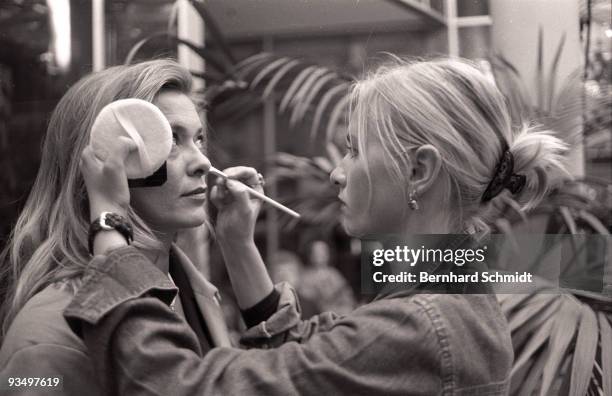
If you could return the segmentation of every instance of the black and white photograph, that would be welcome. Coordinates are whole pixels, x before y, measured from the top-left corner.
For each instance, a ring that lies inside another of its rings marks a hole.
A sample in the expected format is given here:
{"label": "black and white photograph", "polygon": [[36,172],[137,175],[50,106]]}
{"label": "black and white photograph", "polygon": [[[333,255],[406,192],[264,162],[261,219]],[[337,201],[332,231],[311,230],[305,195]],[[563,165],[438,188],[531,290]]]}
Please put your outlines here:
{"label": "black and white photograph", "polygon": [[498,396],[612,396],[612,0],[0,0],[0,395],[353,396]]}

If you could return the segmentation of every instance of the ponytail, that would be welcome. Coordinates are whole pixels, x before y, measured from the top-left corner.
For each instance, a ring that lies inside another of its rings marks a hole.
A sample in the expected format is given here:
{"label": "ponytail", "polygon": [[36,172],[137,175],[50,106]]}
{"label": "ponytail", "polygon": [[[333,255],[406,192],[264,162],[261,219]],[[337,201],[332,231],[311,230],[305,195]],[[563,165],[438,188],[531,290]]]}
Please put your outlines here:
{"label": "ponytail", "polygon": [[523,125],[522,129],[514,136],[509,149],[514,158],[514,173],[526,175],[526,184],[522,191],[514,197],[523,210],[531,210],[539,204],[553,186],[557,185],[560,181],[571,177],[564,164],[564,155],[568,149],[567,144],[555,136],[553,131],[543,130],[531,125]]}

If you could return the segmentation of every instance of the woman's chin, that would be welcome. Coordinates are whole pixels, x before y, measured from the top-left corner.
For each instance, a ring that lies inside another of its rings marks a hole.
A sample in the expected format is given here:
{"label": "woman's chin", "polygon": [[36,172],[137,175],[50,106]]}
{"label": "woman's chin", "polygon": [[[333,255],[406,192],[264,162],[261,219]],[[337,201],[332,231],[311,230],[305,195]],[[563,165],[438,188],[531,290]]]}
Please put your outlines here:
{"label": "woman's chin", "polygon": [[179,219],[176,219],[174,226],[178,229],[182,229],[198,227],[205,223],[208,218],[204,211],[201,213],[196,213],[189,216],[185,216]]}
{"label": "woman's chin", "polygon": [[343,215],[341,222],[342,226],[344,230],[349,236],[358,238],[362,235],[361,234],[354,224],[353,224],[349,221]]}
{"label": "woman's chin", "polygon": [[185,228],[189,228],[198,227],[204,224],[207,220],[207,216],[205,214],[204,216],[196,217],[198,218],[195,217],[190,221],[188,226]]}

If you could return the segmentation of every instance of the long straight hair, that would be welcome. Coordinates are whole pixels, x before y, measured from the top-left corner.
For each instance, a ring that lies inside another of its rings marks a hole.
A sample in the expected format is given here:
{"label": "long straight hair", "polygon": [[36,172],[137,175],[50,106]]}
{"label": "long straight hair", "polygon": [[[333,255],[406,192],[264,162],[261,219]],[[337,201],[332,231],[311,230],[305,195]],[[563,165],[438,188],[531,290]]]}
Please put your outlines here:
{"label": "long straight hair", "polygon": [[[90,130],[97,115],[104,106],[116,100],[127,98],[136,98],[152,102],[160,91],[170,89],[190,94],[192,81],[189,72],[172,60],[155,60],[128,66],[117,66],[86,76],[69,89],[59,102],[51,117],[44,142],[40,167],[32,190],[12,232],[6,247],[0,256],[0,275],[8,286],[4,293],[0,308],[1,341],[17,313],[32,296],[50,284],[60,281],[73,292],[78,288],[79,280],[90,259],[87,246],[89,219],[87,194],[79,166],[81,152],[89,142]],[[161,245],[145,222],[130,207],[127,214],[134,227],[135,246],[146,249],[160,249]]]}

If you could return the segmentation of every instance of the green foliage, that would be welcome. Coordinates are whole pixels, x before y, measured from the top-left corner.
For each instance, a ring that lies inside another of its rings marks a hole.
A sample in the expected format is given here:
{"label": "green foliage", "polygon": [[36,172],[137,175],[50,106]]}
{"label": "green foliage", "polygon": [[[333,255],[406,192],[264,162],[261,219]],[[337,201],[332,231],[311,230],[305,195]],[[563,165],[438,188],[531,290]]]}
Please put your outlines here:
{"label": "green foliage", "polygon": [[[560,293],[556,288],[542,284],[538,290],[530,294],[497,295],[509,324],[515,356],[515,360],[511,373],[511,394],[518,395],[588,395],[605,395],[612,394],[612,344],[612,298],[583,292]],[[601,307],[595,310],[593,306]]]}
{"label": "green foliage", "polygon": [[240,98],[247,90],[250,94],[249,98],[258,102],[274,98],[280,115],[286,113],[290,115],[290,126],[294,127],[300,122],[307,120],[311,122],[310,135],[313,140],[321,135],[320,126],[325,123],[325,140],[330,140],[338,126],[348,105],[349,77],[340,74],[332,70],[301,59],[297,59],[263,52],[252,56],[238,63],[232,70],[235,77],[240,84],[241,90],[225,90],[218,87],[213,87],[213,92],[208,97],[211,107],[218,105],[226,106],[230,103],[240,103]]}
{"label": "green foliage", "polygon": [[[327,158],[322,157],[308,158],[296,156],[285,153],[278,153],[275,159],[275,169],[272,175],[279,183],[290,183],[295,184],[296,191],[282,200],[302,215],[302,222],[326,231],[330,231],[339,224],[340,203],[337,198],[337,191],[330,183],[329,176],[334,167],[333,163]],[[288,221],[284,226],[291,227],[296,224]]]}

